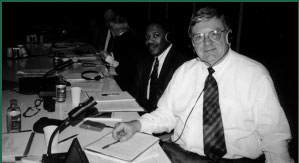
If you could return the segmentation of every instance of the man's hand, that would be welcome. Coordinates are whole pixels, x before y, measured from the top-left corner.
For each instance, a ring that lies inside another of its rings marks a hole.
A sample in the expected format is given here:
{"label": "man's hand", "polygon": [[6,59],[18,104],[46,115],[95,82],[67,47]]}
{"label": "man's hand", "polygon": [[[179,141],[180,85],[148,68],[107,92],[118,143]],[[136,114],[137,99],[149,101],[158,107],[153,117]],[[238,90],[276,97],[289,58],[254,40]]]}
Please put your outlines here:
{"label": "man's hand", "polygon": [[104,60],[106,59],[106,57],[110,55],[108,52],[103,50],[104,51],[100,51],[99,53],[100,57]]}
{"label": "man's hand", "polygon": [[112,51],[111,53],[105,51],[101,51],[99,54],[102,59],[110,66],[115,68],[118,67],[119,63],[119,62],[114,59]]}
{"label": "man's hand", "polygon": [[140,131],[141,127],[141,123],[137,120],[135,121],[119,123],[116,123],[116,124],[113,131],[112,130],[112,135],[114,139],[119,140],[122,142],[127,140],[131,138],[136,132]]}

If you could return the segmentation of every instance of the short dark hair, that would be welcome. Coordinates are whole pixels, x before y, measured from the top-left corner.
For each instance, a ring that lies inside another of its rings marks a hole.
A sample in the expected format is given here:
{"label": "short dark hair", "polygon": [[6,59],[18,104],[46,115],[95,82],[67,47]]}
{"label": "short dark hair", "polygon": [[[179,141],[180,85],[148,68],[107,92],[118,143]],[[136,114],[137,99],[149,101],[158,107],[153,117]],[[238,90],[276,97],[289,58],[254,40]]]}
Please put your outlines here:
{"label": "short dark hair", "polygon": [[126,18],[119,16],[117,16],[113,18],[110,22],[110,27],[112,23],[113,24],[118,24],[119,25],[119,29],[120,28],[123,30],[128,30],[129,28],[129,26]]}
{"label": "short dark hair", "polygon": [[165,19],[150,19],[147,23],[146,27],[148,27],[150,25],[157,25],[161,27],[165,32],[166,33],[172,32],[171,26],[169,20]]}
{"label": "short dark hair", "polygon": [[188,31],[189,37],[191,34],[191,27],[192,27],[196,24],[202,21],[205,21],[213,18],[217,18],[220,19],[226,29],[231,30],[231,29],[228,25],[226,21],[226,19],[223,13],[220,13],[216,8],[206,7],[198,10],[194,13],[193,13],[189,24]]}

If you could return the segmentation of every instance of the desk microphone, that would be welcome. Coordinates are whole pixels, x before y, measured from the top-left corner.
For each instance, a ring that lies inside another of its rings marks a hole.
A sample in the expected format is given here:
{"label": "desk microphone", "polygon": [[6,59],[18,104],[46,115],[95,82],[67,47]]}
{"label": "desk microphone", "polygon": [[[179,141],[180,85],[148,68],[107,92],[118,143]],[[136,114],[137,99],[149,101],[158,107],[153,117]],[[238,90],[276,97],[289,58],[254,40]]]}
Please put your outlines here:
{"label": "desk microphone", "polygon": [[[51,76],[57,72],[58,72],[66,67],[67,67],[77,62],[78,62],[78,58],[76,57],[73,58],[68,60],[62,63],[57,65],[50,70],[41,77],[39,84],[39,96],[42,97],[50,96],[52,97],[56,96],[56,84],[59,79],[59,76],[54,75],[52,78]],[[70,83],[66,81],[66,85],[70,85]]]}
{"label": "desk microphone", "polygon": [[55,71],[59,71],[66,67],[67,67],[77,62],[78,62],[78,58],[77,57],[73,57],[73,58],[66,61],[58,65],[57,65],[45,74],[43,77],[46,77],[53,74]]}
{"label": "desk microphone", "polygon": [[60,70],[64,68],[77,62],[78,62],[78,58],[76,57],[72,57],[74,58],[69,59],[61,64],[54,67],[56,70]]}
{"label": "desk microphone", "polygon": [[54,130],[49,140],[48,146],[47,149],[47,153],[42,156],[42,163],[66,163],[66,158],[68,155],[68,153],[56,153],[52,154],[51,149],[52,144],[54,137],[58,132],[62,132],[62,129],[64,129],[70,125],[72,121],[76,120],[81,115],[88,110],[95,106],[97,103],[94,99],[93,97],[89,97],[89,98],[82,103],[81,103],[75,108],[68,113],[69,116]]}

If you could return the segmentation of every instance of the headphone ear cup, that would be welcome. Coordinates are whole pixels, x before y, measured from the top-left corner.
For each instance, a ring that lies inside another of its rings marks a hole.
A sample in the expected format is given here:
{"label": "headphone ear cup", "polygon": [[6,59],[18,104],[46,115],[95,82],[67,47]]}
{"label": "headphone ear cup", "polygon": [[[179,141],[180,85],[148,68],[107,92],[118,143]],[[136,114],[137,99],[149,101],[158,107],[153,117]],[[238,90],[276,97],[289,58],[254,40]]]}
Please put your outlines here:
{"label": "headphone ear cup", "polygon": [[171,42],[171,36],[169,32],[165,34],[165,39],[167,42]]}
{"label": "headphone ear cup", "polygon": [[226,36],[226,40],[227,44],[231,44],[232,42],[232,32],[229,31]]}

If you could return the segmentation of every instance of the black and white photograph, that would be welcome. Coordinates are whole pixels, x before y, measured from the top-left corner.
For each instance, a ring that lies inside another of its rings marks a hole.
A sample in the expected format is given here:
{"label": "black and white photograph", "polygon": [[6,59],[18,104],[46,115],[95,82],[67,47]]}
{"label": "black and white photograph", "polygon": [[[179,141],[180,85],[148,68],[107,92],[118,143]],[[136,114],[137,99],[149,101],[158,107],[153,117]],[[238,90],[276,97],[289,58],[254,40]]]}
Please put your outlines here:
{"label": "black and white photograph", "polygon": [[115,163],[120,162],[153,163],[298,163],[298,2],[158,2],[144,1],[142,2],[2,2],[2,162],[61,163]]}

